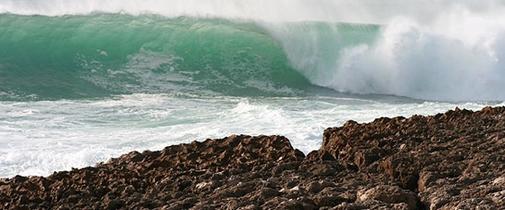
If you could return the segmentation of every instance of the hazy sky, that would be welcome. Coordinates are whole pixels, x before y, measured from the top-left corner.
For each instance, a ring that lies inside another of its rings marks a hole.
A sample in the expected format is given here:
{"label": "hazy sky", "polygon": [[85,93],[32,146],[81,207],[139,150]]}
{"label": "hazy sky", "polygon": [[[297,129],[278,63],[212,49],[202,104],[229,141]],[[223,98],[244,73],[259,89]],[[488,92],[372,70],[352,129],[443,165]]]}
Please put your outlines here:
{"label": "hazy sky", "polygon": [[420,22],[428,22],[447,12],[456,8],[474,13],[491,14],[504,13],[505,0],[380,0],[362,0],[358,1],[338,0],[173,0],[169,1],[161,0],[0,0],[0,11],[21,14],[59,15],[72,14],[85,14],[91,12],[123,12],[133,14],[151,13],[169,16],[215,16],[229,18],[241,18],[272,21],[328,20],[339,21],[381,23],[398,16],[407,16]]}

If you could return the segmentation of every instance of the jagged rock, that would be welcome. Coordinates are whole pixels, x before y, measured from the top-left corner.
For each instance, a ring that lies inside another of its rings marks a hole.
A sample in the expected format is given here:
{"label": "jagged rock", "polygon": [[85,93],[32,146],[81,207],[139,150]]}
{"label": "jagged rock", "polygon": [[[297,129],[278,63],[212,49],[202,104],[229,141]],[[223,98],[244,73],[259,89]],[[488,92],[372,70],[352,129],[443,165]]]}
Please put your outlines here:
{"label": "jagged rock", "polygon": [[416,193],[406,190],[400,188],[400,187],[384,185],[382,185],[369,189],[359,191],[357,195],[357,201],[363,203],[372,200],[383,202],[387,204],[393,204],[397,208],[402,209],[401,206],[405,206],[412,210],[418,209],[418,198]]}
{"label": "jagged rock", "polygon": [[364,125],[350,120],[343,127],[326,129],[321,150],[310,152],[307,156],[292,147],[286,138],[278,136],[231,136],[226,138],[171,146],[159,151],[132,152],[96,166],[56,173],[47,177],[26,177],[18,176],[8,179],[0,179],[0,209],[310,209],[474,209],[501,209],[505,204],[505,107],[484,108],[480,113],[458,109],[430,117],[416,116],[409,118],[380,118]]}
{"label": "jagged rock", "polygon": [[[379,182],[398,185],[405,189],[418,193],[423,205],[430,209],[445,208],[449,209],[456,208],[462,202],[470,206],[484,204],[492,208],[497,208],[503,204],[492,199],[495,192],[503,190],[504,186],[484,184],[492,182],[505,172],[505,107],[492,108],[488,107],[479,112],[458,109],[441,114],[425,117],[421,116],[389,118],[380,118],[370,123],[364,124],[359,124],[355,122],[348,122],[343,127],[327,129],[324,134],[323,146],[317,154],[330,153],[341,164],[349,168],[357,168],[368,175],[367,182]],[[501,183],[499,178],[496,182]]]}
{"label": "jagged rock", "polygon": [[334,165],[323,163],[320,163],[310,166],[309,171],[315,176],[329,176],[334,175],[337,171],[337,170]]}

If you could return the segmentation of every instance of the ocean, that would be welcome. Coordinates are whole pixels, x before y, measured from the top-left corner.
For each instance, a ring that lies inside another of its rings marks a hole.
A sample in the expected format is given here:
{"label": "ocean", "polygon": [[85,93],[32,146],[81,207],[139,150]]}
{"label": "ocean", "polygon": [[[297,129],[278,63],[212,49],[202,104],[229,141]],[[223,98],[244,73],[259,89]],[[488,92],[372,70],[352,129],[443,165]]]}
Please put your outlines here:
{"label": "ocean", "polygon": [[306,153],[319,148],[324,128],[339,126],[347,121],[370,122],[375,118],[435,114],[457,107],[477,110],[483,107],[504,105],[505,93],[505,7],[497,1],[483,1],[478,5],[467,2],[453,5],[450,1],[439,1],[437,6],[427,6],[420,1],[412,1],[416,8],[396,0],[382,6],[369,0],[358,3],[324,0],[309,2],[300,0],[290,1],[205,0],[201,1],[116,1],[0,0],[0,178],[18,175],[48,175],[54,171],[89,166],[133,150],[157,150],[170,145],[237,134],[262,135],[282,135],[288,137],[294,146]]}

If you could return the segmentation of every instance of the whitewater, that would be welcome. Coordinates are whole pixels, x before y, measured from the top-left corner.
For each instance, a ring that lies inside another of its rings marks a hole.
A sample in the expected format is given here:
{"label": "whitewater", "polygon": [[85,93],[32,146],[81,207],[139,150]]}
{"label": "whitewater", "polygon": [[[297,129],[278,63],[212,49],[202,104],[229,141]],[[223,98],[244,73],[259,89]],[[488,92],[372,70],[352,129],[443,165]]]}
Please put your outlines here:
{"label": "whitewater", "polygon": [[434,114],[458,107],[476,110],[488,105],[500,106],[505,99],[505,2],[496,0],[472,1],[378,1],[302,0],[202,0],[146,1],[120,0],[0,0],[0,178],[17,175],[48,175],[54,171],[89,166],[132,150],[155,150],[174,144],[238,134],[287,136],[295,147],[307,152],[319,148],[324,128],[341,125],[348,120],[368,122],[378,117],[410,116],[417,114]]}

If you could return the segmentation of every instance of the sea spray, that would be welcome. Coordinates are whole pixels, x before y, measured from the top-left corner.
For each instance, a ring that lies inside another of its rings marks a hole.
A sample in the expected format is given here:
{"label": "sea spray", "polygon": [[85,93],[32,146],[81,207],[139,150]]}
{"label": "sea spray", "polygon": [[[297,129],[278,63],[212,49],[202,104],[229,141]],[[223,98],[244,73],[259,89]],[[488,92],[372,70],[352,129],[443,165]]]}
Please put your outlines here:
{"label": "sea spray", "polygon": [[[89,97],[131,93],[206,92],[229,95],[298,95],[307,89],[306,80],[317,86],[331,88],[337,91],[364,94],[384,94],[434,100],[505,100],[505,72],[504,68],[505,52],[505,5],[500,1],[435,1],[428,3],[421,1],[389,1],[382,3],[371,1],[352,2],[323,0],[309,3],[305,1],[229,1],[225,0],[207,1],[110,1],[59,1],[55,0],[15,1],[1,0],[0,12],[13,14],[59,16],[51,18],[1,15],[2,33],[2,59],[0,66],[3,77],[1,91],[9,94],[47,98]],[[127,60],[147,55],[153,56],[142,61],[162,64],[152,69]],[[180,17],[188,17],[194,22],[180,21]],[[151,18],[153,14],[166,17]],[[55,45],[59,49],[47,49]],[[274,12],[281,8],[284,13]],[[41,81],[39,86],[34,80]],[[28,70],[36,68],[37,72]]]}

